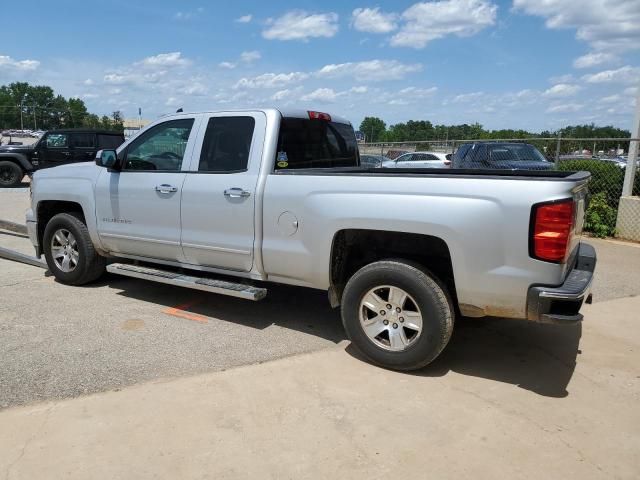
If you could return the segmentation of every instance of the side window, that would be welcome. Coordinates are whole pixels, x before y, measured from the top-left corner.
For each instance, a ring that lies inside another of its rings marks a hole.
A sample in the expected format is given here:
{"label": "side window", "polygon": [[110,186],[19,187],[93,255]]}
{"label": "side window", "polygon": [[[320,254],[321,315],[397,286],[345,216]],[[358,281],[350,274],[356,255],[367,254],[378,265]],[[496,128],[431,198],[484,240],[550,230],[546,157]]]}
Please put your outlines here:
{"label": "side window", "polygon": [[95,148],[95,134],[91,133],[72,133],[71,136],[70,143],[71,147],[78,148]]}
{"label": "side window", "polygon": [[117,149],[124,141],[124,137],[116,135],[98,134],[98,149]]}
{"label": "side window", "polygon": [[399,162],[407,162],[412,161],[415,159],[416,155],[414,154],[405,154],[400,156],[399,156],[396,161]]}
{"label": "side window", "polygon": [[232,172],[245,171],[248,165],[249,153],[253,136],[255,121],[253,117],[243,116],[236,117],[214,117],[209,119],[204,139],[198,167],[198,172]]}
{"label": "side window", "polygon": [[424,160],[438,160],[440,159],[436,156],[431,154],[425,154],[424,157],[425,157]]}
{"label": "side window", "polygon": [[187,143],[195,119],[180,119],[165,122],[153,127],[135,140],[128,146],[124,163],[124,170],[161,171],[180,171]]}
{"label": "side window", "polygon": [[49,133],[46,138],[46,144],[47,148],[68,148],[69,143],[67,134],[55,133]]}

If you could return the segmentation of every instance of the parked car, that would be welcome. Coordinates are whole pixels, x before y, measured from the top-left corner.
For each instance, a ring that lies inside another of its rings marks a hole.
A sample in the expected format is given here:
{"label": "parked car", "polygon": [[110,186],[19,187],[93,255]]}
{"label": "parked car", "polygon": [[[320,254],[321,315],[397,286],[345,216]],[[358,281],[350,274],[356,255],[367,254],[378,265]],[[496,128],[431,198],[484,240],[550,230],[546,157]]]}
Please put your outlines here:
{"label": "parked car", "polygon": [[333,307],[341,307],[342,322],[351,341],[372,363],[399,370],[417,369],[433,361],[449,342],[457,312],[469,317],[497,316],[568,325],[581,321],[580,306],[587,300],[596,260],[594,249],[580,240],[589,172],[481,171],[448,170],[444,173],[423,169],[366,171],[359,166],[357,141],[351,124],[343,118],[315,111],[258,109],[252,110],[176,114],[160,118],[118,148],[99,151],[95,163],[74,164],[36,172],[31,183],[31,206],[26,215],[28,233],[38,256],[44,255],[50,271],[62,284],[83,285],[99,278],[105,271],[136,278],[254,300],[263,299],[270,284],[286,284],[325,290]]}
{"label": "parked car", "polygon": [[497,169],[520,170],[549,170],[554,168],[554,163],[547,160],[544,156],[535,146],[525,143],[487,142],[474,142],[460,145],[452,159],[452,168],[461,169]]}
{"label": "parked car", "polygon": [[83,129],[68,129],[66,130],[54,130],[44,133],[38,141],[32,145],[6,145],[0,146],[0,187],[11,187],[19,184],[24,176],[40,169],[53,167],[69,163],[94,161],[97,150],[116,148],[124,142],[124,135],[120,132]]}
{"label": "parked car", "polygon": [[383,163],[382,168],[446,168],[450,167],[452,154],[447,154],[439,152],[426,152],[420,152],[406,153],[397,157],[395,160],[389,160]]}
{"label": "parked car", "polygon": [[381,155],[377,155],[361,154],[360,157],[360,162],[361,166],[371,168],[380,168],[384,162],[390,160],[386,157]]}
{"label": "parked car", "polygon": [[385,156],[389,159],[393,160],[399,156],[408,153],[410,153],[406,150],[401,150],[392,149],[388,150]]}

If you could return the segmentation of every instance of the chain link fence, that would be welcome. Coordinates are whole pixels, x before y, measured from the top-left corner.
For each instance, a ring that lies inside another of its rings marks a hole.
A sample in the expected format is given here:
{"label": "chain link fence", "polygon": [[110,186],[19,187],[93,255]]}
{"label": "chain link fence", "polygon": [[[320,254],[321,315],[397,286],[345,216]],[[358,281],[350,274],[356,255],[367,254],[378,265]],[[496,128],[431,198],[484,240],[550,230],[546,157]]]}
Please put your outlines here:
{"label": "chain link fence", "polygon": [[[632,233],[625,238],[640,239],[640,203],[625,204],[621,212],[622,224],[618,217],[625,175],[628,165],[628,155],[631,142],[639,139],[601,138],[543,138],[480,140],[449,140],[360,144],[359,149],[364,162],[371,166],[394,168],[442,168],[441,159],[445,156],[449,168],[483,169],[589,171],[593,176],[589,185],[590,199],[585,222],[585,230],[599,237],[614,236],[621,227]],[[631,183],[631,195],[640,196],[640,175],[636,173]],[[424,160],[431,157],[433,161]]]}

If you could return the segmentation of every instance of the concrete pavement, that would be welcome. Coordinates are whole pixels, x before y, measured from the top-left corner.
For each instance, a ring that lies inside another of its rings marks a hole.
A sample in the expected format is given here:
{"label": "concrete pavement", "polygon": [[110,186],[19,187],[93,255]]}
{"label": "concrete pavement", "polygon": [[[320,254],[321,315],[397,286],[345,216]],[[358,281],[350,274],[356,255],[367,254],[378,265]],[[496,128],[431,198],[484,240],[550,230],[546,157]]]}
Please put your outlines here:
{"label": "concrete pavement", "polygon": [[354,357],[345,345],[265,363],[175,380],[160,380],[112,392],[0,411],[0,472],[6,480],[45,478],[216,478],[315,478],[509,478],[584,479],[637,478],[640,474],[640,331],[637,327],[640,296],[598,303],[585,308],[586,318],[582,327],[555,327],[512,321],[464,322],[447,351],[430,367],[413,376],[375,368]]}

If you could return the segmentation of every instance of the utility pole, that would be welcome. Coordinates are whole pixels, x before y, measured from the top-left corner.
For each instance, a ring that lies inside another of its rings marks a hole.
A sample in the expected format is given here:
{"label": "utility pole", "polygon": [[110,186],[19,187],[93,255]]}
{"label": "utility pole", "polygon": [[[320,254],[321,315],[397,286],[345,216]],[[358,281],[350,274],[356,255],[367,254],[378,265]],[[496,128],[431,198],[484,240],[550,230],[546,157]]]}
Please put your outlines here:
{"label": "utility pole", "polygon": [[22,97],[20,104],[20,115],[21,127],[21,131],[25,130],[24,129],[23,120],[23,99]]}
{"label": "utility pole", "polygon": [[[639,142],[637,141],[630,141],[627,164],[625,171],[625,175],[623,185],[622,196],[632,196],[634,180],[636,174],[638,153],[639,147]],[[631,132],[631,138],[640,138],[640,89],[638,89],[638,95],[636,99],[636,107],[635,118]]]}
{"label": "utility pole", "polygon": [[36,111],[36,105],[34,105],[33,110],[34,127],[34,131],[37,131]]}

